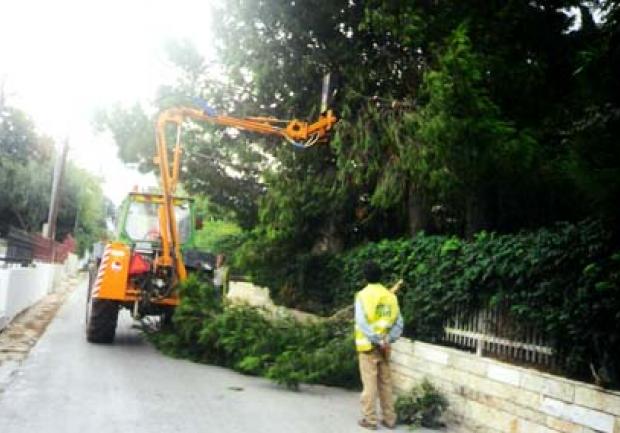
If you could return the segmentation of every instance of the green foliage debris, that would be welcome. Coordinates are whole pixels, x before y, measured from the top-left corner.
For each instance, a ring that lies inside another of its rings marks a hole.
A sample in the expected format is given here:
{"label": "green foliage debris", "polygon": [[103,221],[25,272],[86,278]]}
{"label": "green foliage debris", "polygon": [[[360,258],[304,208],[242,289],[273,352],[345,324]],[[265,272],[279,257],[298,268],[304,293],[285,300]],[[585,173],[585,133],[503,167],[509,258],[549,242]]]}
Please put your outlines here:
{"label": "green foliage debris", "polygon": [[241,373],[264,376],[290,388],[297,389],[301,383],[321,384],[348,387],[358,387],[357,359],[352,340],[352,325],[349,321],[333,322],[300,323],[289,317],[273,317],[267,311],[243,305],[222,305],[216,299],[215,292],[210,284],[193,277],[181,286],[182,301],[175,313],[172,326],[150,335],[151,339],[160,350],[170,355],[232,368]]}

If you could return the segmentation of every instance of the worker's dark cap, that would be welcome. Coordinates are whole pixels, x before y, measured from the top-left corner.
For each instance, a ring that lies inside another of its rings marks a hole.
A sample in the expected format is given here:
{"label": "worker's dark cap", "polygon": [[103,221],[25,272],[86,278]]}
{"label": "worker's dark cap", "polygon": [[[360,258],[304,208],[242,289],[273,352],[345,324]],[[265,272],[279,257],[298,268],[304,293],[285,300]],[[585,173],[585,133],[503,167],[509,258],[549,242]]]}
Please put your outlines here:
{"label": "worker's dark cap", "polygon": [[382,272],[380,268],[375,261],[369,260],[364,264],[363,271],[364,277],[368,283],[376,283],[380,281]]}

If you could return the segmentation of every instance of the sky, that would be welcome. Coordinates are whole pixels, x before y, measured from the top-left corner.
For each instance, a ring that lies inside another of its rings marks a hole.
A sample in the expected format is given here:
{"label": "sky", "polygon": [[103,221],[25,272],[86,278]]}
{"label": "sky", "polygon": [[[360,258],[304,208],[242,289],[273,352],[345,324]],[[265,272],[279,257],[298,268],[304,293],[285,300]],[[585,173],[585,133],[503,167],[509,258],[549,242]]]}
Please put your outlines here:
{"label": "sky", "polygon": [[103,192],[117,204],[134,185],[147,186],[156,184],[155,176],[143,176],[133,168],[123,165],[116,155],[116,147],[109,134],[96,134],[92,127],[93,114],[99,108],[108,107],[118,102],[127,105],[139,101],[146,103],[153,98],[158,85],[174,80],[174,70],[166,61],[162,45],[169,39],[190,39],[207,60],[214,60],[210,27],[210,11],[212,0],[198,0],[109,0],[103,1],[79,0],[20,0],[2,2],[0,32],[0,81],[4,81],[8,103],[25,111],[32,116],[39,132],[54,137],[58,145],[68,136],[70,146],[69,157],[78,165],[104,178]]}

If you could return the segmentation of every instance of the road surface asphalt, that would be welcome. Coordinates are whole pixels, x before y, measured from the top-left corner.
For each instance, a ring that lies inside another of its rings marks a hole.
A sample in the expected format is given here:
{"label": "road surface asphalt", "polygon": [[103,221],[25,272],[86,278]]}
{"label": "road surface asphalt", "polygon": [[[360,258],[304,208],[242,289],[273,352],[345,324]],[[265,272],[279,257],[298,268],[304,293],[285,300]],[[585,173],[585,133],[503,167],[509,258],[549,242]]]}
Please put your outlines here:
{"label": "road surface asphalt", "polygon": [[[67,301],[25,361],[8,372],[6,364],[0,372],[0,433],[87,433],[91,432],[156,433],[180,432],[257,433],[343,433],[368,431],[355,425],[359,415],[358,393],[323,386],[303,386],[300,392],[289,391],[260,378],[244,376],[226,369],[169,358],[156,351],[133,326],[127,311],[121,312],[115,343],[111,345],[96,345],[85,342],[84,323],[86,282],[82,279],[79,286]],[[402,425],[397,431],[408,431]]]}

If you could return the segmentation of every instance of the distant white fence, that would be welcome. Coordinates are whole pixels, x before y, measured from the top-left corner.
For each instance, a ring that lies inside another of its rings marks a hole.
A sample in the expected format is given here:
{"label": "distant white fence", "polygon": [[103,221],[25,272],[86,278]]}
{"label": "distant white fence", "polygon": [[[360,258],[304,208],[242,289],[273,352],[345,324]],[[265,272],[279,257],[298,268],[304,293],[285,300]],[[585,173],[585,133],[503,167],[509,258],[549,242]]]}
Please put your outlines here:
{"label": "distant white fence", "polygon": [[53,292],[59,286],[62,279],[65,275],[76,274],[78,266],[78,258],[71,253],[64,264],[35,263],[31,266],[23,267],[16,265],[6,265],[0,269],[0,331],[4,328],[15,316],[41,299],[46,295]]}
{"label": "distant white fence", "polygon": [[542,333],[527,324],[514,321],[509,314],[507,306],[502,305],[482,309],[473,314],[457,311],[452,318],[445,322],[444,331],[444,340],[451,345],[474,352],[480,356],[486,355],[498,358],[509,362],[513,361],[544,366],[552,366],[555,362],[554,351]]}

